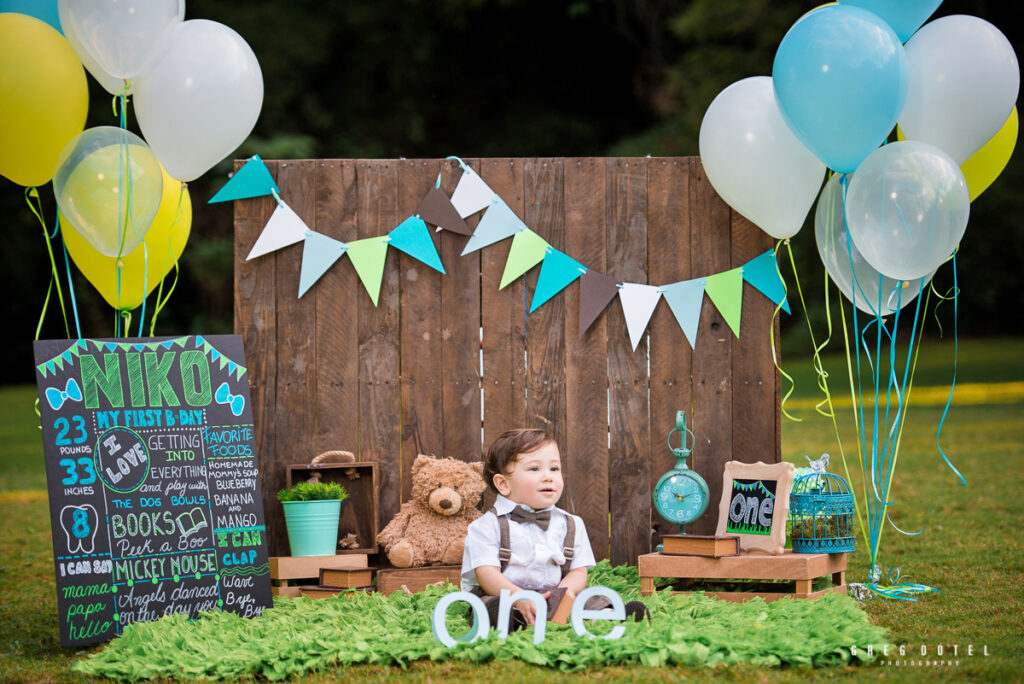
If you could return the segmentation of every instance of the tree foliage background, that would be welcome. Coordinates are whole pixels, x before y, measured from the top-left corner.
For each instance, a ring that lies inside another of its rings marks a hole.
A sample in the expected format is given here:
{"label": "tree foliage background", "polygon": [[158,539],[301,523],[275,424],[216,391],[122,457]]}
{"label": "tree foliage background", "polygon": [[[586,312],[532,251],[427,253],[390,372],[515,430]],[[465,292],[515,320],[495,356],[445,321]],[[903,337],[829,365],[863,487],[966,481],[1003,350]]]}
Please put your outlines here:
{"label": "tree foliage background", "polygon": [[[390,0],[332,3],[305,0],[188,0],[185,19],[206,18],[230,25],[250,43],[260,62],[265,82],[264,107],[254,132],[233,157],[243,158],[257,152],[266,159],[509,156],[696,155],[700,122],[710,101],[726,86],[747,76],[770,75],[776,48],[792,22],[820,3],[779,0]],[[1013,310],[1020,302],[1024,271],[1018,265],[1024,233],[1024,199],[1019,192],[1024,168],[1019,153],[996,183],[972,206],[969,227],[958,256],[960,333],[972,335],[1017,334],[1022,330]],[[204,203],[225,181],[233,163],[228,159],[190,185],[194,211],[192,234],[183,256],[178,287],[158,322],[156,334],[227,332],[232,328],[232,206]],[[31,345],[50,277],[50,264],[41,228],[24,203],[22,188],[0,178],[0,211],[5,239],[0,259],[7,322],[0,383],[32,381]],[[809,222],[792,243],[813,324],[823,319],[822,272]],[[969,14],[986,18],[1003,31],[1016,48],[1021,34],[1014,3],[982,0],[946,0],[935,15]],[[115,314],[72,266],[83,336],[112,336]],[[108,94],[90,78],[90,125],[116,125]],[[788,353],[811,353],[800,314],[784,321],[784,345]],[[68,336],[55,294],[41,328],[41,338]],[[49,184],[40,190],[51,229],[56,209]],[[943,292],[952,285],[952,270],[946,265],[935,279]],[[59,270],[66,288],[62,255],[57,253]]]}

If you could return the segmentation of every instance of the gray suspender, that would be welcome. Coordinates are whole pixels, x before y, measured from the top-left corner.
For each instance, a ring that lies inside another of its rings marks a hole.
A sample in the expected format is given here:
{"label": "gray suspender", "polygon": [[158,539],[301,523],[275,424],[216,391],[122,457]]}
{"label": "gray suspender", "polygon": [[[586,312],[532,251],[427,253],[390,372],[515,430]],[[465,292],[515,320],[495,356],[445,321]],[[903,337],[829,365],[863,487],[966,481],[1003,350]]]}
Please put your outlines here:
{"label": "gray suspender", "polygon": [[[500,533],[498,558],[501,564],[500,571],[504,572],[511,558],[509,523],[507,515],[500,515],[492,508],[498,520]],[[571,515],[566,514],[567,529],[563,542],[562,552],[566,562],[561,566],[561,572],[563,579],[569,571],[574,556],[575,522]]]}

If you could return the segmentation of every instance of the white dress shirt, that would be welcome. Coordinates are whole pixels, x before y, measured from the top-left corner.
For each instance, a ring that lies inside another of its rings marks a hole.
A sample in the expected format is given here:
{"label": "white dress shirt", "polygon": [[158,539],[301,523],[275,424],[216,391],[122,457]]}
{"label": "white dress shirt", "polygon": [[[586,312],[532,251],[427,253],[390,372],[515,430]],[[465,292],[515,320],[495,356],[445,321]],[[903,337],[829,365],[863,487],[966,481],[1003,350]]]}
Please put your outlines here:
{"label": "white dress shirt", "polygon": [[[522,588],[545,591],[558,585],[562,578],[561,565],[566,561],[562,552],[569,513],[557,507],[549,507],[552,514],[547,531],[532,523],[519,523],[509,519],[509,532],[511,557],[503,574],[512,583]],[[492,509],[468,525],[461,572],[461,589],[473,592],[478,586],[475,569],[481,566],[502,566],[499,557],[500,531],[497,515],[508,515],[518,504],[499,494]],[[569,569],[595,566],[595,560],[582,519],[573,515],[575,522],[574,556]]]}

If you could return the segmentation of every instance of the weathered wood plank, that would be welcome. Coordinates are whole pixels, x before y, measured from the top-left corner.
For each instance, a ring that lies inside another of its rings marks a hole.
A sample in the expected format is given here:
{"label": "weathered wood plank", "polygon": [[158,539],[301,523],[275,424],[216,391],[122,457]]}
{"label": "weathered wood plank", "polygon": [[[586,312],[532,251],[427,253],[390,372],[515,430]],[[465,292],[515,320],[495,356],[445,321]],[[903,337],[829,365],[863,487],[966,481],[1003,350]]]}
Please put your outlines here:
{"label": "weathered wood plank", "polygon": [[[316,332],[317,426],[316,453],[339,449],[359,453],[358,334],[358,310],[355,302],[361,286],[352,265],[342,256],[303,297],[316,297]],[[316,177],[317,195],[315,215],[316,231],[343,242],[357,238],[358,201],[355,163],[351,160],[322,160],[317,163]]]}
{"label": "weathered wood plank", "polygon": [[[692,356],[691,347],[667,303],[662,301],[656,310],[650,324],[651,420],[651,474],[652,486],[660,476],[675,465],[675,459],[667,447],[666,438],[675,425],[675,418],[677,410],[685,410],[688,421],[692,420],[691,391]],[[647,242],[651,284],[664,285],[691,279],[691,266],[689,256],[692,227],[690,222],[689,201],[689,158],[661,158],[648,161],[648,225]],[[678,533],[678,527],[668,523],[652,510],[652,526],[655,531],[655,543],[660,543],[661,535]],[[672,444],[679,444],[674,436]]]}
{"label": "weathered wood plank", "polygon": [[[579,315],[580,293],[578,284],[573,284],[554,297],[564,301],[566,428],[566,448],[563,457],[566,483],[571,495],[562,505],[583,518],[595,556],[599,560],[609,557],[609,488],[607,338],[606,316],[599,317],[583,336],[579,336]],[[585,267],[607,273],[605,249],[606,191],[605,160],[601,158],[567,159],[564,165],[565,252]]]}
{"label": "weathered wood plank", "polygon": [[[304,244],[300,243],[277,251],[276,270],[277,398],[275,424],[276,453],[274,467],[275,477],[291,463],[308,463],[315,455],[316,415],[316,384],[315,380],[316,348],[315,339],[316,303],[313,297],[297,299]],[[315,229],[316,166],[314,161],[288,161],[279,163],[278,179],[281,184],[281,198],[311,229]]]}
{"label": "weathered wood plank", "polygon": [[[472,462],[480,461],[481,454],[480,330],[480,254],[474,254],[461,257],[461,253],[468,240],[466,236],[443,230],[440,234],[440,252],[447,274],[442,280],[441,325],[438,330],[441,340],[442,392],[444,448],[438,454]],[[442,175],[442,187],[450,197],[461,174],[461,166],[450,160],[447,171]],[[469,225],[475,227],[479,219],[479,214],[472,216]],[[479,162],[474,162],[478,171]]]}
{"label": "weathered wood plank", "polygon": [[[276,371],[278,353],[276,319],[276,254],[271,254],[249,261],[245,259],[278,204],[271,196],[234,202],[235,208],[234,332],[243,336],[248,380],[252,404],[257,457],[260,468],[261,486],[264,510],[268,512],[280,510],[275,495],[285,480],[285,468],[276,468],[276,419],[277,394]],[[283,516],[269,513],[266,517],[268,544],[271,554],[287,550]],[[272,176],[277,178],[277,163],[268,162],[267,166]],[[247,160],[235,160],[236,173]]]}
{"label": "weathered wood plank", "polygon": [[[613,301],[605,315],[608,331],[608,372],[610,391],[610,432],[611,436],[609,505],[611,512],[611,560],[613,564],[635,563],[637,556],[650,551],[651,527],[648,396],[647,343],[642,341],[633,351],[620,304]],[[606,206],[606,236],[609,270],[618,282],[647,284],[646,197],[646,159],[612,159],[607,163]]]}
{"label": "weathered wood plank", "polygon": [[[397,260],[389,249],[377,307],[361,286],[350,296],[358,302],[359,328],[358,332],[360,424],[360,460],[377,462],[378,466],[380,492],[379,523],[381,530],[399,509],[401,497],[399,351],[399,297]],[[390,232],[398,223],[397,193],[398,162],[393,160],[359,160],[357,164],[359,225],[358,238],[376,237]]]}
{"label": "weathered wood plank", "polygon": [[[781,442],[777,433],[775,408],[777,391],[776,372],[772,357],[770,329],[779,323],[773,320],[774,304],[746,282],[744,286],[741,337],[732,339],[732,374],[734,389],[732,404],[733,460],[748,462],[777,462],[781,457]],[[737,212],[731,211],[731,249],[732,267],[738,267],[773,247],[772,238]]]}
{"label": "weathered wood plank", "polygon": [[[441,289],[444,276],[415,258],[395,250],[401,279],[401,319],[400,323],[401,357],[401,465],[402,501],[408,500],[411,492],[411,465],[419,453],[442,455],[446,452],[443,436],[443,410],[439,396],[443,381],[441,358]],[[398,221],[402,221],[414,213],[426,192],[433,184],[440,167],[439,161],[403,160],[398,163]]]}
{"label": "weathered wood plank", "polygon": [[[554,439],[562,453],[566,453],[565,352],[564,328],[565,312],[564,299],[556,297],[532,314],[527,315],[525,323],[527,354],[527,421],[530,426],[543,429]],[[563,159],[541,158],[524,161],[524,191],[526,203],[523,218],[527,225],[556,249],[565,250],[563,183]],[[524,307],[528,311],[531,305],[540,267],[536,266],[521,278],[524,289]],[[565,508],[572,499],[574,488],[571,482],[566,482],[561,505]]]}
{"label": "weathered wood plank", "polygon": [[[707,513],[687,530],[694,534],[714,534],[717,524],[717,509],[715,505],[721,495],[723,464],[732,459],[732,398],[733,394],[731,349],[733,333],[710,299],[705,295],[696,346],[692,354],[693,376],[693,394],[692,429],[696,436],[691,465],[706,479],[711,495],[711,501]],[[691,272],[694,277],[713,275],[731,269],[730,248],[730,210],[713,189],[704,172],[699,160],[693,157],[689,182],[690,224],[701,228],[691,233]]]}
{"label": "weathered wood plank", "polygon": [[[502,290],[498,289],[508,254],[510,240],[483,248],[481,255],[481,315],[483,330],[482,348],[483,352],[484,430],[483,444],[485,449],[505,430],[527,426],[525,393],[526,389],[524,288],[521,279]],[[522,218],[524,205],[523,176],[523,161],[518,159],[488,159],[481,163],[479,171],[481,177],[505,202],[516,215]]]}

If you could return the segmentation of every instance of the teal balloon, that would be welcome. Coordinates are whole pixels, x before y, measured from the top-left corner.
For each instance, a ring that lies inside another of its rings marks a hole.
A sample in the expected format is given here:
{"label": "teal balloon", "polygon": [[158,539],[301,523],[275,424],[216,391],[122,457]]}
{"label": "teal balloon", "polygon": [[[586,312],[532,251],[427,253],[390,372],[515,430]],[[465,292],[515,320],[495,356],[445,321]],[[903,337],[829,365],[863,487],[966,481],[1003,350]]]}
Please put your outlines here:
{"label": "teal balloon", "polygon": [[63,34],[59,18],[57,0],[0,0],[0,13],[15,13],[28,15],[45,22]]}
{"label": "teal balloon", "polygon": [[908,69],[904,48],[897,34],[878,16],[861,8],[843,5],[821,7],[804,16],[791,27],[781,42],[774,61],[772,79],[777,102],[784,119],[797,138],[831,169],[843,173],[853,172],[865,158],[882,143],[893,129],[902,110],[907,95]]}
{"label": "teal balloon", "polygon": [[841,5],[848,5],[860,7],[874,13],[884,20],[895,32],[904,44],[938,8],[943,0],[839,0]]}

